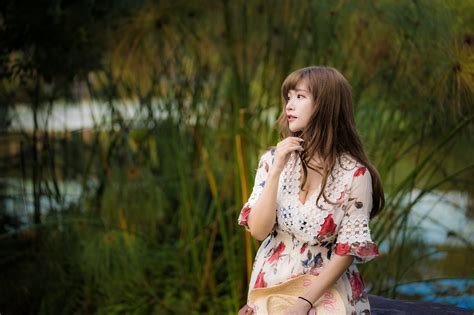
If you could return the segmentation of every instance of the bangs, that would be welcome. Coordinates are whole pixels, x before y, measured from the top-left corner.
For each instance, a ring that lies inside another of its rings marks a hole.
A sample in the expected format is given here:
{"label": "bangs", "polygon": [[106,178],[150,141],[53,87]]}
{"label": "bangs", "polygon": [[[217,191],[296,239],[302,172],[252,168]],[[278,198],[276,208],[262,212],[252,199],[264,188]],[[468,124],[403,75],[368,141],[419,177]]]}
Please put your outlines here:
{"label": "bangs", "polygon": [[307,81],[304,69],[300,69],[300,70],[295,71],[289,75],[287,77],[284,81],[281,88],[281,92],[282,102],[283,100],[285,105],[288,101],[288,95],[289,91],[293,89],[293,90],[296,89],[297,84],[301,82],[302,81]]}

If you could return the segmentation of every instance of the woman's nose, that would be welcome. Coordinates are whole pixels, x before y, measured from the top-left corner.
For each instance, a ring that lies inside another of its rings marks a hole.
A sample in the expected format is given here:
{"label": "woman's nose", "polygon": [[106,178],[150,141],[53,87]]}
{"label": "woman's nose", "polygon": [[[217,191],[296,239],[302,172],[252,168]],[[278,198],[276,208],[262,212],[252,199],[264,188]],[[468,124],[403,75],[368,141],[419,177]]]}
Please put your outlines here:
{"label": "woman's nose", "polygon": [[290,98],[287,102],[286,106],[286,110],[294,109],[293,108],[292,101]]}

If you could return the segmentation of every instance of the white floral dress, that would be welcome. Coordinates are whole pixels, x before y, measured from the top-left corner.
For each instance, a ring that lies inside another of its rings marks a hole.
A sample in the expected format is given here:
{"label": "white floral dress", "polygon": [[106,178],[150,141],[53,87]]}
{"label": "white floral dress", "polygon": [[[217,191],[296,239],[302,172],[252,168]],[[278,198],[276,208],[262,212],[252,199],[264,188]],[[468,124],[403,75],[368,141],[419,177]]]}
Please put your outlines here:
{"label": "white floral dress", "polygon": [[[318,275],[334,254],[355,256],[353,262],[333,286],[340,294],[343,299],[347,314],[370,314],[370,307],[365,286],[355,264],[367,262],[379,254],[375,243],[371,240],[369,226],[369,217],[372,206],[372,187],[370,171],[347,154],[342,155],[328,178],[325,193],[329,200],[338,204],[329,204],[322,196],[316,206],[316,201],[319,191],[315,190],[303,205],[299,199],[300,185],[300,177],[302,173],[301,162],[296,153],[292,152],[286,165],[280,176],[277,197],[276,221],[272,231],[261,244],[254,261],[249,289],[267,287],[278,284],[295,276],[308,273]],[[260,158],[252,193],[239,214],[238,223],[248,231],[247,219],[262,191],[270,168],[273,163],[275,147],[264,153]]]}

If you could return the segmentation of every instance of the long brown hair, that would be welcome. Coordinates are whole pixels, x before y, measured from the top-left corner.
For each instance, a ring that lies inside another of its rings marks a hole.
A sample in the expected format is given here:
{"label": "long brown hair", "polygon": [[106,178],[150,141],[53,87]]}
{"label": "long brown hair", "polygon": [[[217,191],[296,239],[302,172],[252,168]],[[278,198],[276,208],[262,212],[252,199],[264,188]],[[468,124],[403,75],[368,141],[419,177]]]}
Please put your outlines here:
{"label": "long brown hair", "polygon": [[[356,128],[353,111],[351,86],[340,72],[331,67],[313,66],[299,69],[289,74],[282,84],[281,93],[283,108],[278,120],[280,140],[290,136],[300,137],[304,139],[304,151],[298,153],[302,163],[304,176],[301,185],[302,189],[306,183],[308,167],[319,172],[319,171],[307,164],[316,152],[322,162],[323,174],[321,189],[316,202],[318,202],[321,196],[330,203],[324,192],[329,175],[332,171],[338,158],[345,153],[351,156],[360,163],[367,167],[371,175],[373,192],[372,194],[373,204],[370,214],[370,219],[375,216],[385,207],[385,201],[383,189],[378,171],[370,162]],[[315,108],[306,128],[300,131],[294,132],[289,131],[286,109],[289,90],[295,89],[299,82],[305,82],[313,98]]]}

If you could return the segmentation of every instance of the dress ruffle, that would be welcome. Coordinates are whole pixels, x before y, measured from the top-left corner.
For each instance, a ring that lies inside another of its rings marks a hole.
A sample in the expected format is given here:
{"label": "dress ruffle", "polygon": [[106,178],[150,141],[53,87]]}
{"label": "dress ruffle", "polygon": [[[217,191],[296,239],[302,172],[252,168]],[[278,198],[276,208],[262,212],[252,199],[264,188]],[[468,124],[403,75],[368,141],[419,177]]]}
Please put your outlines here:
{"label": "dress ruffle", "polygon": [[356,263],[364,263],[369,261],[378,256],[379,254],[378,246],[372,241],[366,241],[362,242],[357,242],[351,243],[347,242],[343,243],[336,242],[334,252],[338,255],[344,256],[345,255],[353,255]]}
{"label": "dress ruffle", "polygon": [[238,224],[244,226],[247,230],[251,230],[250,229],[247,222],[248,218],[249,215],[252,209],[248,204],[245,204],[243,208],[241,210],[238,220]]}

